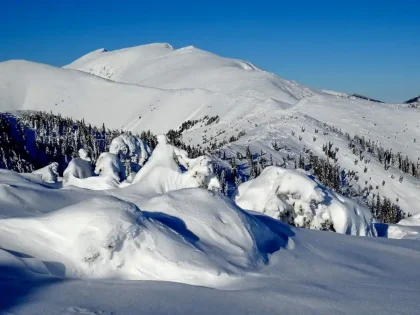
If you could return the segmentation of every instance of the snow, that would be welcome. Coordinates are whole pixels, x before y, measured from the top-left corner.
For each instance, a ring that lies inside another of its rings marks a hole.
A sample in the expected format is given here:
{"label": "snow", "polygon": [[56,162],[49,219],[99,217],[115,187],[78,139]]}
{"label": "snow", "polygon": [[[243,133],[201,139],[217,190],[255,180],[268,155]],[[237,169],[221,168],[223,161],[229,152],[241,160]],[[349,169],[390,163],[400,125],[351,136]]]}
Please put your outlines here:
{"label": "snow", "polygon": [[398,224],[391,224],[387,225],[383,224],[379,224],[379,228],[381,233],[385,237],[396,239],[405,239],[420,240],[420,213],[415,215],[411,216],[401,220]]}
{"label": "snow", "polygon": [[[148,212],[141,211],[134,205],[111,196],[96,198],[70,206],[40,217],[7,219],[0,221],[0,233],[3,246],[46,260],[52,259],[64,265],[67,277],[136,279],[151,280],[166,280],[196,284],[214,284],[232,276],[257,269],[269,261],[267,255],[285,245],[284,240],[272,232],[258,220],[242,211],[232,203],[201,190],[184,190],[152,199],[143,206]],[[199,208],[194,207],[198,202],[203,206]],[[184,204],[185,199],[189,199],[190,203]],[[41,243],[42,247],[32,246]]]}
{"label": "snow", "polygon": [[[85,56],[64,68],[76,69],[102,77],[107,77],[115,81],[167,89],[185,89],[197,88],[230,95],[245,91],[248,96],[259,98],[259,95],[280,100],[288,100],[288,103],[294,103],[303,96],[315,94],[314,90],[298,85],[261,70],[248,62],[240,60],[224,58],[191,46],[178,49],[168,48],[166,43],[140,46],[121,50]],[[104,69],[110,70],[104,75]],[[236,79],[241,76],[240,82]]]}
{"label": "snow", "polygon": [[[140,183],[144,186],[154,183],[143,181],[124,188],[102,191],[82,190],[70,186],[61,189],[46,183],[34,175],[1,170],[0,186],[6,193],[0,192],[0,212],[3,218],[0,222],[0,303],[2,311],[19,314],[36,314],[113,313],[130,314],[134,312],[186,314],[200,310],[203,314],[226,313],[262,314],[308,312],[315,314],[328,313],[412,313],[416,311],[420,274],[417,266],[420,261],[420,249],[418,241],[352,237],[329,232],[314,231],[292,227],[259,213],[242,210],[231,200],[215,192],[198,188],[174,190],[167,192],[147,194],[148,189],[140,189]],[[308,200],[325,196],[327,192],[316,192],[317,186],[307,183],[304,173],[295,172],[302,184],[312,188],[312,192],[302,196]],[[143,169],[150,163],[158,165],[170,165],[169,161],[153,162],[159,155],[153,154]],[[171,152],[169,145],[160,138],[161,151]],[[295,191],[300,188],[292,182],[286,190]],[[18,192],[19,198],[18,204],[14,198]],[[369,304],[365,301],[369,291]]]}
{"label": "snow", "polygon": [[414,215],[410,217],[404,219],[399,222],[398,223],[398,224],[408,226],[420,226],[420,213],[415,215]]}
{"label": "snow", "polygon": [[114,138],[110,145],[109,152],[117,156],[122,160],[127,160],[131,161],[131,165],[132,171],[137,172],[144,164],[147,160],[151,154],[151,150],[146,143],[137,137],[127,134],[123,134]]}
{"label": "snow", "polygon": [[[407,213],[415,214],[420,212],[419,180],[406,174],[403,184],[397,180],[403,174],[397,169],[392,167],[387,171],[372,157],[365,174],[363,164],[354,165],[355,156],[347,149],[348,142],[344,137],[324,126],[324,122],[352,135],[357,134],[377,143],[383,147],[408,156],[415,161],[420,155],[420,147],[413,141],[420,139],[420,122],[419,109],[411,108],[406,104],[384,104],[349,98],[347,94],[333,91],[312,89],[298,83],[280,78],[241,60],[225,58],[193,47],[175,49],[168,44],[160,43],[133,47],[115,51],[96,50],[64,68],[58,68],[31,62],[15,60],[0,63],[0,110],[45,110],[85,120],[98,126],[105,122],[106,127],[122,129],[136,133],[150,129],[153,133],[165,133],[170,129],[176,129],[187,120],[219,115],[220,122],[210,125],[200,124],[183,132],[184,141],[189,144],[203,144],[204,139],[226,140],[242,131],[246,131],[246,135],[226,148],[227,152],[242,151],[248,146],[255,152],[263,151],[272,154],[274,161],[282,164],[285,160],[288,168],[292,166],[286,157],[298,158],[304,147],[323,157],[322,146],[330,140],[340,150],[337,155],[339,165],[346,170],[358,172],[359,180],[355,185],[363,190],[365,181],[378,188],[376,192],[396,203]],[[287,146],[287,150],[273,151],[271,145],[275,140],[280,147]],[[302,126],[307,131],[301,132]]]}
{"label": "snow", "polygon": [[69,183],[74,178],[78,179],[82,179],[90,177],[93,175],[92,167],[89,161],[86,161],[84,158],[80,157],[76,157],[71,160],[66,168],[63,173],[64,183],[65,185]]}
{"label": "snow", "polygon": [[386,233],[385,237],[393,239],[408,239],[420,241],[420,227],[419,225],[415,226],[406,226],[398,224],[392,225],[391,224],[386,227]]}
{"label": "snow", "polygon": [[40,176],[43,181],[48,182],[53,182],[53,183],[57,182],[58,178],[58,163],[56,162],[54,162],[42,168],[34,171],[32,173]]}
{"label": "snow", "polygon": [[[373,157],[365,174],[362,163],[356,164],[344,136],[328,128],[325,123],[352,135],[357,134],[417,160],[420,150],[414,139],[420,139],[418,110],[401,104],[381,104],[349,98],[344,93],[312,89],[261,70],[249,62],[221,57],[193,47],[175,49],[168,44],[151,44],[116,51],[96,50],[62,69],[25,61],[0,62],[0,111],[45,110],[85,120],[95,125],[137,132],[148,130],[159,134],[178,127],[187,120],[219,115],[219,122],[208,125],[200,123],[183,132],[184,143],[195,145],[212,138],[220,142],[245,130],[245,136],[221,148],[229,157],[248,148],[255,154],[262,150],[287,168],[269,167],[259,177],[240,186],[234,202],[216,192],[221,186],[212,174],[211,158],[207,156],[190,159],[184,151],[172,146],[161,136],[153,153],[136,137],[126,135],[118,138],[96,164],[95,176],[86,152],[80,151],[80,158],[73,159],[65,173],[63,185],[56,181],[53,165],[26,175],[0,169],[0,312],[16,314],[195,314],[276,314],[280,313],[335,314],[414,314],[418,312],[418,293],[420,289],[420,251],[418,217],[420,200],[418,179],[406,175],[402,184],[398,180],[401,172],[392,166],[388,171]],[[302,171],[291,171],[293,161],[305,148],[324,157],[321,147],[329,140],[338,148],[337,161],[342,168],[358,171],[360,188],[365,180],[378,186],[376,192],[389,198],[414,216],[394,225],[373,223],[368,210],[353,201],[325,188]],[[276,220],[293,208],[295,225],[317,229],[332,226],[338,233],[296,228]],[[136,167],[126,182],[124,168],[117,156],[135,163]],[[342,234],[375,236],[377,230],[379,237],[350,237]],[[271,146],[275,140],[281,149],[277,151]]]}
{"label": "snow", "polygon": [[126,172],[125,167],[120,160],[114,153],[104,152],[100,154],[97,160],[94,173],[102,177],[111,177],[118,182],[123,181],[126,177]]}
{"label": "snow", "polygon": [[[75,158],[72,159],[63,173],[63,186],[72,186],[87,189],[99,190],[110,189],[118,187],[120,176],[122,169],[119,169],[121,162],[119,164],[108,155],[101,155],[102,159],[98,159],[98,165],[96,170],[101,176],[93,176],[94,174],[90,162],[81,157]],[[82,152],[82,156],[84,156],[84,149]]]}
{"label": "snow", "polygon": [[[184,188],[203,187],[215,190],[219,189],[220,185],[217,179],[213,174],[212,170],[211,161],[208,157],[203,156],[193,159],[188,158],[187,152],[167,143],[166,137],[163,135],[157,136],[158,144],[154,150],[152,155],[147,163],[140,170],[131,182],[141,189],[148,189],[149,193],[163,193]],[[180,166],[181,166],[187,171],[182,173]],[[180,165],[174,160],[176,159]]]}
{"label": "snow", "polygon": [[96,176],[83,178],[79,178],[72,176],[66,181],[64,181],[64,186],[72,186],[81,188],[85,189],[96,190],[104,190],[111,189],[119,187],[119,181],[113,176]]}
{"label": "snow", "polygon": [[236,203],[244,209],[253,210],[263,213],[287,223],[292,223],[299,227],[308,227],[314,229],[331,229],[339,233],[354,235],[371,236],[376,235],[372,223],[372,217],[368,209],[343,196],[339,195],[315,182],[304,173],[297,171],[284,169],[279,167],[270,166],[264,169],[261,175],[240,185],[237,190],[235,197]]}
{"label": "snow", "polygon": [[80,158],[88,162],[91,162],[91,160],[88,153],[85,149],[81,148],[80,150],[79,148],[78,154]]}
{"label": "snow", "polygon": [[[269,263],[269,255],[283,247],[288,247],[288,234],[273,231],[261,221],[237,207],[231,200],[216,193],[200,189],[183,189],[153,197],[136,198],[136,204],[120,199],[124,194],[124,189],[114,191],[115,196],[97,195],[71,204],[46,214],[29,217],[7,218],[0,221],[0,237],[2,241],[2,247],[24,253],[41,260],[52,260],[64,265],[65,277],[164,280],[195,284],[215,285],[248,272],[257,270]],[[49,194],[54,195],[56,190],[48,187]],[[78,180],[85,181],[98,177],[90,177]],[[70,192],[77,195],[79,191],[75,190]],[[6,183],[11,174],[6,174]]]}

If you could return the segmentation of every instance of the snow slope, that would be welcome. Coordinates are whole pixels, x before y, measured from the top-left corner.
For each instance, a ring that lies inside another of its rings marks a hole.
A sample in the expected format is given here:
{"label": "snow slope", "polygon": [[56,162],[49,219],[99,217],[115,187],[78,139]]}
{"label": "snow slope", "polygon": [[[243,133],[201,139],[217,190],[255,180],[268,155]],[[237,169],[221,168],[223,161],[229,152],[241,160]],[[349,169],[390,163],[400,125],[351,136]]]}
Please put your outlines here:
{"label": "snow slope", "polygon": [[[84,119],[96,125],[100,125],[104,122],[110,128],[121,128],[126,125],[137,131],[151,129],[156,132],[165,132],[168,128],[175,128],[196,110],[197,103],[200,99],[203,106],[212,106],[220,102],[227,103],[224,98],[209,92],[195,89],[175,91],[170,91],[146,87],[117,83],[80,72],[24,61],[7,61],[0,64],[0,109],[4,111],[25,110],[36,110],[51,111],[79,119]],[[213,114],[211,110],[207,110],[208,114]],[[158,125],[152,123],[158,121]]]}
{"label": "snow slope", "polygon": [[[420,249],[418,241],[345,236],[335,233],[293,228],[261,214],[245,212],[223,197],[202,189],[184,189],[153,196],[136,194],[135,185],[110,191],[87,191],[69,187],[58,189],[48,184],[43,185],[36,175],[20,175],[10,171],[1,171],[0,186],[12,193],[0,195],[0,212],[3,218],[0,222],[0,312],[6,314],[129,314],[137,313],[170,314],[252,314],[301,313],[322,314],[329,313],[352,314],[415,314],[418,309],[418,293],[420,289]],[[14,203],[13,191],[21,192],[19,204]]]}

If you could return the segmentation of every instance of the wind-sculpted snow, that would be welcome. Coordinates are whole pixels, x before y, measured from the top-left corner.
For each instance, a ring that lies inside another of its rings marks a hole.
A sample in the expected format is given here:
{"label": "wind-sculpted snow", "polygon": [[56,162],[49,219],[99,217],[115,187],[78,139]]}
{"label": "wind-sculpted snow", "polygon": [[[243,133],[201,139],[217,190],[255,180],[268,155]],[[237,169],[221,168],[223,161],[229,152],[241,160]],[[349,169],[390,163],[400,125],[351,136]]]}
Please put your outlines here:
{"label": "wind-sculpted snow", "polygon": [[110,177],[119,182],[124,180],[126,177],[126,172],[124,164],[121,161],[115,154],[107,152],[103,152],[99,156],[95,166],[95,174],[96,174],[102,177]]}
{"label": "wind-sculpted snow", "polygon": [[420,213],[419,213],[402,220],[396,224],[378,224],[378,229],[384,237],[392,238],[397,239],[409,239],[420,240]]}
{"label": "wind-sculpted snow", "polygon": [[42,168],[37,170],[33,171],[33,174],[36,174],[40,176],[43,181],[48,182],[53,182],[53,183],[57,182],[58,176],[58,163],[56,162],[54,162]]}
{"label": "wind-sculpted snow", "polygon": [[98,197],[72,205],[40,217],[7,219],[0,221],[0,235],[2,246],[20,251],[43,260],[52,260],[62,263],[66,269],[66,276],[73,277],[163,280],[202,284],[214,284],[244,273],[257,270],[269,262],[269,255],[288,244],[288,236],[275,234],[259,220],[244,212],[227,200],[201,189],[192,189],[174,192],[151,199],[144,204],[144,210],[140,210],[133,204],[111,197]]}
{"label": "wind-sculpted snow", "polygon": [[76,157],[71,160],[66,168],[63,173],[64,184],[70,183],[70,181],[74,178],[78,179],[82,179],[90,177],[93,175],[92,167],[89,161],[87,161],[84,159],[80,157]]}
{"label": "wind-sculpted snow", "polygon": [[122,160],[127,160],[130,162],[130,166],[134,172],[138,172],[141,166],[143,166],[151,154],[151,150],[147,144],[143,141],[137,137],[127,134],[123,134],[114,138],[110,145],[109,152],[116,155]]}
{"label": "wind-sculpted snow", "polygon": [[307,227],[314,229],[334,230],[339,233],[366,236],[375,236],[375,231],[372,224],[372,217],[369,210],[353,201],[330,190],[320,185],[303,173],[298,171],[288,170],[278,167],[268,167],[256,178],[244,183],[239,186],[235,198],[236,203],[242,208],[261,212],[280,220],[301,227]]}
{"label": "wind-sculpted snow", "polygon": [[[162,193],[183,188],[204,187],[211,189],[219,189],[220,185],[212,170],[211,161],[208,157],[203,156],[193,159],[188,158],[187,152],[167,143],[165,136],[158,136],[158,144],[154,150],[152,155],[147,163],[140,170],[136,175],[132,183],[143,189],[147,188],[149,192]],[[181,171],[180,166],[184,168],[185,172]]]}
{"label": "wind-sculpted snow", "polygon": [[[309,313],[314,314],[337,313],[349,314],[394,313],[415,314],[418,307],[420,253],[416,241],[353,237],[331,233],[294,228],[262,214],[241,210],[231,201],[218,193],[198,188],[177,190],[161,194],[139,194],[137,184],[109,191],[94,191],[68,187],[57,190],[58,185],[46,183],[37,174],[18,174],[11,171],[0,170],[0,312],[27,314],[121,313],[186,314],[198,312],[205,314],[242,314]],[[305,201],[328,194],[324,192],[305,194]],[[166,280],[197,285],[189,286],[168,282]],[[127,279],[145,279],[158,281],[127,281]],[[293,186],[290,191],[296,192],[299,187]]]}
{"label": "wind-sculpted snow", "polygon": [[[125,179],[125,167],[115,154],[104,152],[101,154],[96,162],[95,172],[93,172],[91,161],[87,157],[85,150],[81,149],[79,152],[80,157],[72,159],[69,163],[68,167],[63,171],[63,186],[73,186],[86,189],[97,190],[103,190],[117,188],[121,181]],[[100,176],[94,176],[95,174]]]}
{"label": "wind-sculpted snow", "polygon": [[86,189],[99,190],[104,190],[118,187],[121,176],[126,176],[123,172],[123,167],[120,162],[108,155],[102,155],[100,159],[97,160],[98,166],[96,169],[97,173],[101,176],[95,176],[92,167],[91,162],[81,157],[75,158],[70,161],[68,166],[63,173],[63,186],[73,186]]}

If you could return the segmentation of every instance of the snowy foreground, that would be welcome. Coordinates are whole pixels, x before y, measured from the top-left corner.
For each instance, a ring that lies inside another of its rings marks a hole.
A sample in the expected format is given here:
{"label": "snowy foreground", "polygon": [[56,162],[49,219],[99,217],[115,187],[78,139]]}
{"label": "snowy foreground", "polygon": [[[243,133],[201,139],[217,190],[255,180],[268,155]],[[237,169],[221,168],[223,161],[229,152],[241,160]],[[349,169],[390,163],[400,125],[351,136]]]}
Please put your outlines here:
{"label": "snowy foreground", "polygon": [[[189,159],[183,151],[166,143],[164,137],[159,137],[159,143],[148,160],[133,178],[123,180],[121,168],[113,153],[106,153],[98,159],[94,176],[86,167],[88,160],[83,151],[66,170],[63,182],[56,182],[53,165],[30,174],[21,174],[0,169],[0,310],[5,314],[276,314],[282,313],[329,314],[415,314],[419,311],[418,301],[420,289],[420,241],[407,239],[395,240],[376,237],[376,230],[368,210],[316,183],[303,172],[269,167],[258,178],[240,185],[234,201],[217,192],[218,182],[211,172],[209,161],[204,157]],[[328,222],[337,233],[296,228],[260,213],[278,217],[297,210],[294,225],[320,228]],[[119,149],[117,140],[110,150],[116,153]],[[148,150],[140,145],[144,157]],[[342,234],[369,235],[364,237]]]}

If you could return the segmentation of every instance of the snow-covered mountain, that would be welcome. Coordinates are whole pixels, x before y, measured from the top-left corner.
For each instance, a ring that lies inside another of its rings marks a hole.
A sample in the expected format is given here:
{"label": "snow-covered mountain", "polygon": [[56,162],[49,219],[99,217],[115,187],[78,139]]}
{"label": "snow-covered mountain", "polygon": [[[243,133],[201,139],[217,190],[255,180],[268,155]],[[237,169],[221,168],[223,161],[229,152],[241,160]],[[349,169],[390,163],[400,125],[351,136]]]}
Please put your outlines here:
{"label": "snow-covered mountain", "polygon": [[[222,147],[232,154],[249,146],[256,152],[262,150],[272,155],[274,162],[288,166],[293,163],[288,157],[298,157],[305,148],[323,157],[322,146],[331,141],[338,149],[337,160],[341,167],[358,173],[360,189],[372,185],[377,193],[399,203],[405,212],[416,213],[420,211],[419,180],[407,174],[401,184],[399,180],[403,173],[395,167],[385,171],[383,165],[367,152],[365,161],[370,161],[368,166],[361,162],[356,165],[355,159],[360,159],[348,149],[349,141],[344,134],[356,135],[394,153],[398,152],[416,162],[420,154],[420,115],[417,109],[405,104],[385,104],[363,100],[342,93],[312,89],[292,81],[285,80],[258,68],[248,62],[226,58],[192,47],[174,49],[168,44],[151,44],[109,52],[104,49],[97,50],[86,55],[61,69],[45,65],[24,61],[11,61],[0,63],[0,110],[30,109],[50,111],[81,119],[100,126],[103,122],[109,127],[138,132],[149,129],[153,132],[159,133],[178,128],[184,121],[219,116],[218,122],[208,125],[202,122],[183,132],[184,142],[194,144],[228,141],[232,136],[245,133],[240,139]],[[274,141],[285,150],[273,150],[272,145]]]}
{"label": "snow-covered mountain", "polygon": [[[124,128],[136,131],[147,129],[157,132],[162,132],[176,127],[186,120],[206,115],[210,116],[231,114],[232,111],[244,114],[259,104],[287,109],[304,97],[314,95],[318,92],[260,70],[246,62],[224,58],[192,47],[175,50],[168,44],[153,44],[109,52],[102,50],[94,51],[62,69],[23,61],[11,61],[0,64],[0,85],[1,91],[0,109],[35,109],[52,111],[79,118],[83,117],[95,124],[104,122],[114,128]],[[76,69],[96,75],[89,76],[67,69]],[[97,76],[112,80],[99,80]],[[114,108],[119,110],[110,111]]]}
{"label": "snow-covered mountain", "polygon": [[300,99],[320,92],[287,80],[282,79],[273,74],[263,71],[246,61],[224,58],[191,46],[174,50],[170,44],[152,44],[108,52],[102,49],[95,51],[84,56],[64,68],[79,70],[115,81],[166,89],[201,89],[233,96],[247,96],[252,98],[265,100],[269,98],[290,104],[294,104]]}

